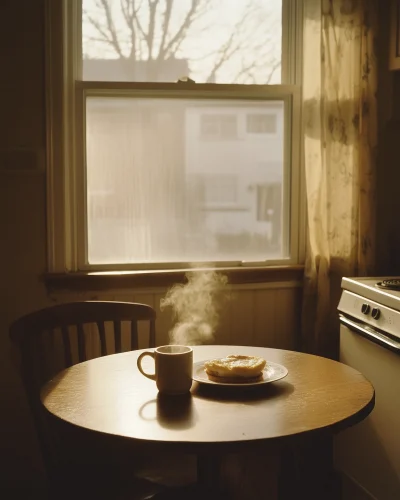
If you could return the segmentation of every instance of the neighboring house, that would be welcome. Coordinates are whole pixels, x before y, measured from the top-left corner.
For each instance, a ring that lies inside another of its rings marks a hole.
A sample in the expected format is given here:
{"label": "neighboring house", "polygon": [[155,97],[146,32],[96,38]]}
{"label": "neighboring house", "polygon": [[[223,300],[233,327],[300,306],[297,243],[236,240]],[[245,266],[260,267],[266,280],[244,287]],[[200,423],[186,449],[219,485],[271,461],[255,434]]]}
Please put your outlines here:
{"label": "neighboring house", "polygon": [[174,82],[181,78],[189,75],[189,68],[188,61],[183,59],[168,59],[164,61],[137,61],[129,59],[90,59],[84,58],[82,72],[83,76],[83,80],[92,81],[124,81],[129,82],[133,81],[140,82],[152,81],[161,82]]}
{"label": "neighboring house", "polygon": [[272,102],[267,105],[251,103],[233,104],[202,105],[190,107],[186,113],[186,150],[185,163],[188,182],[197,187],[197,199],[203,210],[205,227],[214,234],[238,236],[246,234],[264,236],[267,232],[269,241],[275,245],[279,243],[281,224],[281,195],[283,172],[283,104],[279,102]]}

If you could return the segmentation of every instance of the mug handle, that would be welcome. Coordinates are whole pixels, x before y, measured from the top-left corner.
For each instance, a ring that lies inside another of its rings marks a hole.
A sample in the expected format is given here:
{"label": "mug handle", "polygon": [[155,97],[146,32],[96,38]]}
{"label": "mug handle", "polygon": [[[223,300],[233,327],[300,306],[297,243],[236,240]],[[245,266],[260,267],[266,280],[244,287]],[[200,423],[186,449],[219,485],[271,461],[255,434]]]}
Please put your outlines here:
{"label": "mug handle", "polygon": [[155,373],[151,374],[149,374],[143,371],[141,364],[142,360],[145,356],[149,356],[153,358],[155,361],[155,356],[154,352],[146,352],[148,351],[141,353],[137,360],[137,366],[142,375],[152,380],[156,380],[156,378]]}

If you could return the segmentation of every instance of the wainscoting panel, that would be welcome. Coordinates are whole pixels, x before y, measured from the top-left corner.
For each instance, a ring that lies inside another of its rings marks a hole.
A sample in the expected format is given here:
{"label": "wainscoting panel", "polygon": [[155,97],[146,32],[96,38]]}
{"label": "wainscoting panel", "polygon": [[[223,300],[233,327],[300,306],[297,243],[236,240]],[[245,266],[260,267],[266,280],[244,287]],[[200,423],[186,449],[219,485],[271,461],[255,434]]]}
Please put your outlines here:
{"label": "wainscoting panel", "polygon": [[[297,282],[284,282],[247,285],[233,285],[228,287],[230,299],[224,303],[220,313],[220,320],[215,332],[214,339],[214,344],[249,345],[289,349],[296,349],[300,325],[301,293],[301,284]],[[105,292],[96,292],[74,293],[70,292],[58,293],[52,296],[53,302],[63,302],[77,300],[114,300],[138,302],[150,305],[155,309],[157,314],[156,329],[156,342],[158,346],[170,343],[169,333],[174,324],[173,312],[169,308],[165,310],[160,310],[160,301],[166,295],[167,289],[150,289],[138,291],[117,290]],[[147,344],[147,329],[144,324],[139,326],[139,347],[144,348]]]}
{"label": "wainscoting panel", "polygon": [[230,325],[221,324],[221,336],[223,340],[225,336],[227,341],[219,342],[219,331],[216,335],[216,343],[220,343],[234,345],[250,345],[254,344],[255,336],[254,326],[257,313],[255,305],[255,299],[260,290],[233,290],[232,297],[228,304],[230,320]]}

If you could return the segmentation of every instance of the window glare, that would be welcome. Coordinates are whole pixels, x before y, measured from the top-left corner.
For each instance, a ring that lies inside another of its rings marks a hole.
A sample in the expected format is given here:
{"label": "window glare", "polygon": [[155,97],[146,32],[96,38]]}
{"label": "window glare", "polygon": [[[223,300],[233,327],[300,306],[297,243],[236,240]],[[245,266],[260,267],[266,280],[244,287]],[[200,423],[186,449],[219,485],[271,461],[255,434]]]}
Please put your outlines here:
{"label": "window glare", "polygon": [[153,99],[89,97],[86,105],[88,259],[90,264],[125,263],[138,263],[247,260],[256,261],[285,257],[282,245],[284,118],[284,103],[280,101],[236,101]]}
{"label": "window glare", "polygon": [[83,79],[95,81],[149,81],[174,82],[185,75],[200,83],[281,84],[282,20],[282,0],[191,0],[172,0],[170,9],[166,0],[155,2],[137,2],[133,0],[115,1],[82,0],[82,19]]}

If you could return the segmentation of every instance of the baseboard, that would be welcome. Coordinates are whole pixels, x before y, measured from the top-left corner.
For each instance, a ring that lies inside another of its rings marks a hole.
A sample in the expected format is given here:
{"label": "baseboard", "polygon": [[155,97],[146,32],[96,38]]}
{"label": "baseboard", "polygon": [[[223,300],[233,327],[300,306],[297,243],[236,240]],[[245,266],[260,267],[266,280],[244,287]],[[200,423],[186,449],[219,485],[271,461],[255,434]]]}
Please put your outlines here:
{"label": "baseboard", "polygon": [[341,473],[341,487],[342,491],[341,496],[341,500],[378,500],[367,492],[359,483],[349,476],[345,474]]}

